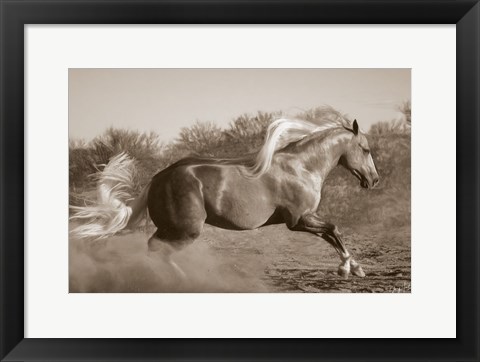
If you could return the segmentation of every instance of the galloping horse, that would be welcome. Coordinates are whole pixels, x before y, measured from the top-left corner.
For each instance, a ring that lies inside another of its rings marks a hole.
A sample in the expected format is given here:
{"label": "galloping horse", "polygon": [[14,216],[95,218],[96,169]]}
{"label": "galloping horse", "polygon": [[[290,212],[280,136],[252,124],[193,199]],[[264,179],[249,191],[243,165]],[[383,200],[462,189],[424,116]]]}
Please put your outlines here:
{"label": "galloping horse", "polygon": [[313,233],[322,237],[335,248],[342,260],[337,273],[347,279],[350,272],[361,277],[365,276],[361,267],[348,252],[336,226],[322,220],[319,210],[322,186],[330,171],[340,163],[359,179],[362,188],[373,188],[378,183],[379,177],[371,155],[366,137],[360,131],[356,120],[352,123],[337,111],[328,108],[320,119],[314,122],[300,120],[278,119],[269,126],[264,143],[260,151],[255,155],[232,159],[198,158],[194,157],[182,159],[156,174],[137,198],[129,202],[129,186],[132,180],[133,161],[125,153],[114,157],[100,174],[98,185],[98,205],[72,208],[77,212],[71,218],[89,220],[71,232],[78,237],[106,237],[125,229],[133,228],[143,216],[146,208],[157,229],[148,241],[148,251],[162,256],[180,274],[185,276],[181,270],[170,258],[171,253],[190,243],[199,236],[205,223],[225,229],[238,230],[249,230],[272,224],[285,223],[290,230]]}

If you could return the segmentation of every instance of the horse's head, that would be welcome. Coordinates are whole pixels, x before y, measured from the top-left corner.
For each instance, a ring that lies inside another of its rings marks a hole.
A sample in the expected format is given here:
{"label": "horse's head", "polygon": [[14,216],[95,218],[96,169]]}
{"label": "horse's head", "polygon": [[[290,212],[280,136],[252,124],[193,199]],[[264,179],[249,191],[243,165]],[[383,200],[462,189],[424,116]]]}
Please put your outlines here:
{"label": "horse's head", "polygon": [[353,175],[359,179],[362,187],[365,188],[373,188],[379,183],[379,176],[372,158],[368,142],[364,134],[359,131],[358,123],[354,119],[352,131],[354,135],[348,145],[343,155],[340,160],[340,163],[350,171]]}

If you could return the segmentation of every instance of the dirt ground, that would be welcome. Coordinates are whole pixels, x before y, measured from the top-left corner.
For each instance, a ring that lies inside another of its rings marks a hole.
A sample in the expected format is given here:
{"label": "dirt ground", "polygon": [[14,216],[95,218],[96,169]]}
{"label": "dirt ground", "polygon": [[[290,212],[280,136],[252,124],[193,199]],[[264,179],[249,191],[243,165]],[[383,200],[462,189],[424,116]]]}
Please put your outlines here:
{"label": "dirt ground", "polygon": [[170,267],[153,255],[148,255],[146,243],[150,234],[138,231],[98,241],[90,241],[70,239],[69,257],[70,279],[70,292],[288,292],[385,293],[409,293],[411,289],[411,263],[410,228],[405,228],[387,231],[368,231],[351,228],[342,230],[345,243],[357,262],[361,264],[366,274],[365,278],[350,276],[347,281],[337,275],[337,269],[340,261],[334,249],[323,239],[307,233],[291,232],[283,225],[270,226],[251,231],[229,231],[207,226],[200,238],[173,257],[176,262],[187,274],[187,280],[182,280]]}

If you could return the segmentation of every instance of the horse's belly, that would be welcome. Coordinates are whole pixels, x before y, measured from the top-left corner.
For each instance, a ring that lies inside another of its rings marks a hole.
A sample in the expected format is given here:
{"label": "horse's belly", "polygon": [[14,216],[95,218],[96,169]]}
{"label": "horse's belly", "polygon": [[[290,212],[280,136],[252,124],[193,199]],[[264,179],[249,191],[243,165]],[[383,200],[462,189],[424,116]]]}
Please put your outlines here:
{"label": "horse's belly", "polygon": [[266,195],[251,190],[248,194],[239,195],[235,192],[224,196],[221,201],[219,209],[213,210],[217,219],[226,221],[226,223],[231,225],[235,228],[242,229],[255,229],[266,223],[266,222],[275,211],[275,207],[271,204],[269,199]]}
{"label": "horse's belly", "polygon": [[210,167],[208,177],[205,171],[206,167],[202,167],[204,170],[196,170],[196,174],[202,179],[203,190],[207,212],[207,222],[216,226],[235,229],[254,229],[264,224],[274,212],[275,208],[272,203],[270,190],[258,179],[248,179],[239,174],[235,168],[231,167],[216,168]]}

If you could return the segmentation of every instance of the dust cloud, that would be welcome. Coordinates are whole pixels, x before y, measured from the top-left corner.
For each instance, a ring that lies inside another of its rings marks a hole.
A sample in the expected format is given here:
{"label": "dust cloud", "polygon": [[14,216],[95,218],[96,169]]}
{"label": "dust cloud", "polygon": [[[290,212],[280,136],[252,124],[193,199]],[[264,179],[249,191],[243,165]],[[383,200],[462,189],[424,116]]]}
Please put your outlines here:
{"label": "dust cloud", "polygon": [[162,292],[263,292],[267,291],[261,279],[264,271],[254,266],[250,267],[246,265],[238,266],[233,258],[216,253],[214,248],[210,245],[208,239],[202,238],[173,255],[172,259],[186,272],[187,280],[183,279],[173,270],[171,266],[147,253],[147,242],[149,234],[141,232],[135,232],[100,240],[90,240],[70,238],[69,261],[69,288],[71,293],[139,293]]}
{"label": "dust cloud", "polygon": [[368,228],[343,229],[344,242],[366,273],[366,278],[350,277],[347,281],[336,275],[340,260],[334,249],[324,240],[312,234],[291,232],[283,225],[273,225],[249,231],[229,231],[205,225],[203,232],[195,242],[171,257],[186,272],[186,279],[182,279],[171,266],[147,253],[147,240],[154,230],[147,232],[137,231],[98,241],[70,239],[69,260],[69,284],[71,293],[109,293],[200,292],[279,292],[296,293],[300,292],[343,293],[410,293],[411,269],[410,228],[394,230],[372,230]]}

